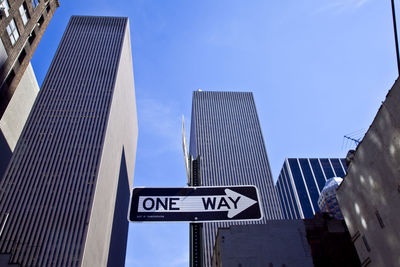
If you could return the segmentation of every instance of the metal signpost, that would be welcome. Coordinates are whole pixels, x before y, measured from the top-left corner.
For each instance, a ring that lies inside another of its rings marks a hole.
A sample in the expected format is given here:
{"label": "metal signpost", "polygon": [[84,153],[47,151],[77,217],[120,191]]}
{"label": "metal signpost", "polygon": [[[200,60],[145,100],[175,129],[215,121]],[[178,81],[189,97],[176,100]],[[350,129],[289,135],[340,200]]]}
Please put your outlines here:
{"label": "metal signpost", "polygon": [[[203,223],[190,223],[189,227],[190,237],[189,245],[190,247],[190,267],[202,267],[202,235]],[[194,160],[187,155],[186,159],[189,159],[190,165],[189,163],[190,168],[189,171],[190,175],[188,177],[188,186],[201,186],[200,177],[200,161],[201,157],[199,156]],[[184,137],[184,130],[183,135]]]}
{"label": "metal signpost", "polygon": [[200,167],[201,156],[194,159],[189,155],[187,149],[183,117],[182,119],[182,145],[188,182],[186,183],[191,187],[171,188],[157,188],[141,187],[133,188],[131,198],[128,214],[128,220],[132,222],[190,222],[190,267],[202,267],[202,234],[203,222],[230,221],[248,221],[261,220],[263,216],[258,191],[255,186],[201,186]]}
{"label": "metal signpost", "polygon": [[258,192],[255,186],[222,186],[220,187],[194,187],[172,188],[134,188],[132,192],[129,220],[133,222],[197,222],[230,221],[242,220],[240,221],[259,220],[262,218],[262,214],[259,202]]}

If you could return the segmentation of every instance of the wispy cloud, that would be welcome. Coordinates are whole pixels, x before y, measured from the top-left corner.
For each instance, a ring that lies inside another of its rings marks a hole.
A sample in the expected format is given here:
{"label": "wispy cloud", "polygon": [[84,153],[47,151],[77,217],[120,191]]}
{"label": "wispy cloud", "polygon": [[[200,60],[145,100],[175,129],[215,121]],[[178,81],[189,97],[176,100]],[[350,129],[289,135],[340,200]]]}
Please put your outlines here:
{"label": "wispy cloud", "polygon": [[[182,255],[175,258],[168,262],[163,262],[162,266],[167,267],[181,267],[188,266],[189,264],[189,256],[186,252],[182,254]],[[149,264],[150,261],[151,263],[151,259],[147,258],[139,260],[132,257],[128,253],[126,257],[125,264],[126,267],[131,267],[150,266],[148,265],[154,266],[154,264]],[[166,246],[165,242],[164,243]]]}
{"label": "wispy cloud", "polygon": [[334,12],[341,13],[345,11],[357,9],[363,6],[368,2],[371,0],[337,0],[335,1],[328,1],[328,3],[324,4],[315,10],[315,14],[326,12]]}
{"label": "wispy cloud", "polygon": [[178,257],[171,262],[170,265],[172,267],[180,266],[187,265],[185,266],[189,265],[189,256],[187,252],[185,253],[179,257]]}
{"label": "wispy cloud", "polygon": [[181,115],[178,111],[177,104],[169,102],[162,102],[161,100],[150,98],[138,100],[138,110],[140,138],[152,139],[152,142],[145,142],[148,144],[152,144],[151,150],[153,155],[173,151],[175,152],[181,149]]}
{"label": "wispy cloud", "polygon": [[369,1],[370,0],[361,0],[357,1],[357,2],[356,6],[359,7],[363,6],[363,5]]}
{"label": "wispy cloud", "polygon": [[178,223],[162,224],[132,224],[129,232],[127,253],[125,266],[128,267],[185,267],[189,266],[189,246],[188,248],[189,233],[187,225]]}

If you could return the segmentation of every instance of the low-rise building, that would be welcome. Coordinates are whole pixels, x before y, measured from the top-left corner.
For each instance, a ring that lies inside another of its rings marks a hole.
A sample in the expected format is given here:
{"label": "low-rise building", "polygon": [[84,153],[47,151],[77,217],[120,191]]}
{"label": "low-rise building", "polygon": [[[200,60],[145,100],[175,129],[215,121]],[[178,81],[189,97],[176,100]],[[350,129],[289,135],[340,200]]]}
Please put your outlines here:
{"label": "low-rise building", "polygon": [[248,267],[274,267],[306,266],[329,267],[339,266],[344,267],[356,267],[361,265],[345,224],[343,220],[338,220],[328,213],[317,213],[312,219],[282,220],[271,220],[264,224],[250,225],[235,225],[228,228],[219,228],[213,252],[212,263],[212,267],[229,267],[233,266]]}
{"label": "low-rise building", "polygon": [[398,212],[400,203],[400,83],[398,79],[387,95],[378,112],[362,141],[357,147],[354,157],[349,166],[347,175],[337,190],[337,196],[342,213],[363,266],[400,266],[400,217]]}

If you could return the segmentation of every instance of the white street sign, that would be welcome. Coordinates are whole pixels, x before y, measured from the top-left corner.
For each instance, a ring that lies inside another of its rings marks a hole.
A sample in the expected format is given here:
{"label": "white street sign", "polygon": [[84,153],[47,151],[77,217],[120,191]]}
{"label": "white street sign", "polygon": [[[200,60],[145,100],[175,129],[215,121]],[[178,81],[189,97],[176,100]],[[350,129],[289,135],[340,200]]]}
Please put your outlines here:
{"label": "white street sign", "polygon": [[132,194],[130,211],[129,216],[129,221],[191,221],[195,222],[216,221],[247,220],[258,220],[262,218],[257,189],[253,186],[232,186],[228,187],[196,187],[174,188],[134,188]]}

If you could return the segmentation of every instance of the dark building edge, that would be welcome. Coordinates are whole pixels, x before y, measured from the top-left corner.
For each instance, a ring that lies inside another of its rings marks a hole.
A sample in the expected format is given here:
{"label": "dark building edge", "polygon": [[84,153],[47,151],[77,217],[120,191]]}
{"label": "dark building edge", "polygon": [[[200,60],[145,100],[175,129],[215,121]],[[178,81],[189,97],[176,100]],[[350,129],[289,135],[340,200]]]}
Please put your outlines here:
{"label": "dark building edge", "polygon": [[120,266],[123,267],[125,263],[126,252],[129,223],[126,217],[128,212],[130,197],[130,192],[129,188],[127,167],[126,162],[124,148],[122,151],[121,161],[115,206],[114,212],[114,216],[111,235],[107,266],[110,267],[116,267]]}

